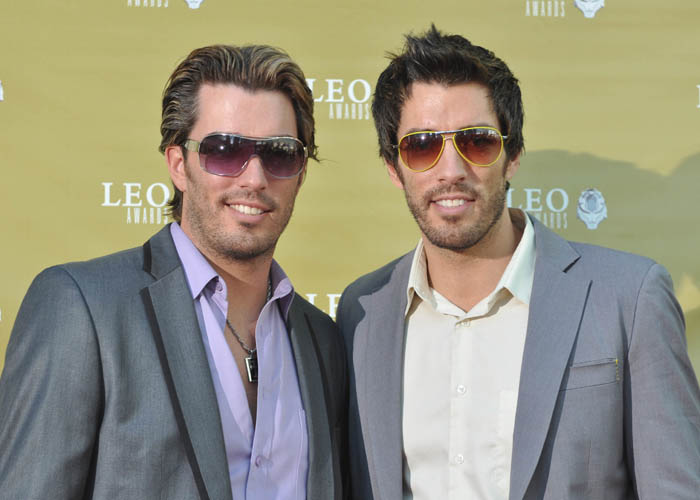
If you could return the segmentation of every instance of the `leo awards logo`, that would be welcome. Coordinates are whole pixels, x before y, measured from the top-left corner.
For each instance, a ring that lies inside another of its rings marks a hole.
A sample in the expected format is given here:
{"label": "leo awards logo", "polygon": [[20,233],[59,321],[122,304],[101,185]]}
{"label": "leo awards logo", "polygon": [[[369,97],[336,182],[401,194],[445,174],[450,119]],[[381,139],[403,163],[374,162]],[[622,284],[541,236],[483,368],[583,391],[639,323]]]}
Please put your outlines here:
{"label": "leo awards logo", "polygon": [[[552,229],[568,229],[570,218],[568,211],[570,204],[570,196],[565,189],[559,187],[546,190],[539,188],[523,188],[517,191],[511,187],[507,193],[507,207],[518,208],[530,213],[546,226]],[[576,207],[576,216],[590,230],[595,230],[607,216],[607,208],[604,197],[598,189],[592,188],[584,190],[580,195]]]}
{"label": "leo awards logo", "polygon": [[127,0],[127,7],[155,8],[169,8],[169,0]]}
{"label": "leo awards logo", "polygon": [[171,196],[170,188],[164,183],[155,183],[145,186],[141,183],[125,182],[118,184],[111,182],[102,182],[103,198],[102,207],[118,208],[124,211],[124,223],[129,224],[143,224],[162,225],[171,222],[167,212],[167,203]]}
{"label": "leo awards logo", "polygon": [[561,18],[565,17],[566,13],[564,0],[526,0],[525,5],[525,17],[540,17]]}
{"label": "leo awards logo", "polygon": [[[566,16],[566,2],[563,0],[525,0],[525,17],[535,17],[562,18]],[[574,5],[583,13],[586,18],[594,18],[598,10],[605,6],[605,0],[574,0]]]}
{"label": "leo awards logo", "polygon": [[[152,8],[169,8],[169,0],[127,0],[127,7]],[[199,9],[203,1],[204,0],[185,0],[184,3],[191,9]]]}
{"label": "leo awards logo", "polygon": [[307,83],[314,96],[314,102],[326,105],[329,119],[334,120],[369,120],[370,114],[369,102],[372,93],[372,89],[368,81],[363,79],[354,79],[346,83],[345,79],[329,78],[322,80],[314,78],[307,78]]}

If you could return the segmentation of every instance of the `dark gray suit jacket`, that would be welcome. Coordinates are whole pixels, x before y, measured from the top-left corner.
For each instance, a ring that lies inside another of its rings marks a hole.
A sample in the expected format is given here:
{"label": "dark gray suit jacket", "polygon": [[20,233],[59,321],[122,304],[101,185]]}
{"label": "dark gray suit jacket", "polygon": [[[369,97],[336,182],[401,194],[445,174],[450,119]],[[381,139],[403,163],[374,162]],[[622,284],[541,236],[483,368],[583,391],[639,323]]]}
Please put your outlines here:
{"label": "dark gray suit jacket", "polygon": [[[688,357],[682,312],[673,295],[670,277],[663,267],[648,259],[595,246],[566,242],[533,219],[535,227],[536,262],[515,422],[509,500],[616,499],[700,499],[700,390]],[[349,435],[352,497],[358,500],[402,500],[402,370],[405,328],[406,289],[412,257],[411,253],[356,281],[346,289],[339,304],[337,320],[345,339],[350,362],[350,398]]]}
{"label": "dark gray suit jacket", "polygon": [[[141,247],[91,261],[48,268],[35,279],[22,303],[7,349],[5,365],[0,382],[0,499],[129,499],[212,499],[232,499],[218,406],[192,298],[168,226]],[[309,437],[309,466],[306,497],[316,500],[340,499],[342,495],[341,461],[345,455],[346,369],[343,342],[330,318],[298,296],[294,297],[287,324],[296,364]]]}

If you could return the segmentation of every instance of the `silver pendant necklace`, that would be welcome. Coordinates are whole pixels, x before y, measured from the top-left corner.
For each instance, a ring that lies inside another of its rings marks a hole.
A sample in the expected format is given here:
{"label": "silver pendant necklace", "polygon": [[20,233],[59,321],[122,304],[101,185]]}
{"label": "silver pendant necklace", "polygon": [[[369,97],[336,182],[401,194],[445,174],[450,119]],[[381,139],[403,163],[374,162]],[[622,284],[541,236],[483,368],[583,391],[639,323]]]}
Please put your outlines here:
{"label": "silver pendant necklace", "polygon": [[[248,380],[251,383],[258,383],[258,371],[257,348],[252,348],[246,344],[234,329],[228,318],[226,318],[226,324],[243,349],[249,354],[245,359],[245,362]],[[271,286],[271,282],[268,278],[266,303],[270,300],[272,293]]]}

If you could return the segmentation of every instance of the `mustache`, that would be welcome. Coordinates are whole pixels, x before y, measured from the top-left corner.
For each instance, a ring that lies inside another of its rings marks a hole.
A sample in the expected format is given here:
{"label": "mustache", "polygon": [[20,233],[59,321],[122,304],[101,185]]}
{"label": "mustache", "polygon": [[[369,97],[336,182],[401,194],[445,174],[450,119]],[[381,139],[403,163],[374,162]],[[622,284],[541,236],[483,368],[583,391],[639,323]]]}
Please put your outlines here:
{"label": "mustache", "polygon": [[229,191],[220,196],[220,201],[225,204],[232,204],[235,202],[256,202],[263,205],[268,209],[272,210],[278,208],[278,205],[276,201],[265,193],[249,190],[238,190],[234,191]]}
{"label": "mustache", "polygon": [[441,195],[453,194],[457,193],[462,194],[474,199],[480,197],[480,193],[477,188],[465,182],[459,182],[450,185],[440,186],[431,189],[425,193],[424,198],[428,200]]}

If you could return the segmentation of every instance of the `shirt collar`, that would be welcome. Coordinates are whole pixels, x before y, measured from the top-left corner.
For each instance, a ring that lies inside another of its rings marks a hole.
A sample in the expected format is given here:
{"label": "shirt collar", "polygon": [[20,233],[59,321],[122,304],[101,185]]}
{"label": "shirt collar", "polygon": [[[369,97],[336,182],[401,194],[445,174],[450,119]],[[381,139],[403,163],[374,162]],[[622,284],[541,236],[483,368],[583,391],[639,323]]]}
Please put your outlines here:
{"label": "shirt collar", "polygon": [[279,300],[280,311],[286,320],[294,295],[294,290],[290,280],[285,273],[279,264],[273,259],[271,263],[270,276],[272,291],[272,295],[271,300]]}
{"label": "shirt collar", "polygon": [[170,227],[171,235],[180,259],[190,288],[191,294],[193,299],[197,298],[211,281],[220,279],[218,275],[211,265],[181,228],[178,223],[172,223]]}
{"label": "shirt collar", "polygon": [[511,294],[523,303],[529,305],[534,278],[535,262],[536,257],[534,228],[527,213],[521,211],[525,224],[521,239],[513,255],[500,280],[495,289],[505,288],[509,290]]}
{"label": "shirt collar", "polygon": [[421,237],[417,245],[414,253],[410,270],[406,294],[407,294],[407,304],[405,314],[407,314],[412,303],[413,297],[417,295],[420,299],[427,302],[436,310],[437,304],[431,288],[428,282],[427,269],[427,261],[425,255],[423,241]]}
{"label": "shirt collar", "polygon": [[[524,219],[524,228],[522,236],[509,262],[493,292],[489,296],[489,304],[495,301],[498,293],[502,289],[506,289],[516,298],[524,304],[529,305],[534,276],[535,258],[535,247],[534,228],[527,214],[521,211]],[[415,296],[428,303],[437,311],[439,303],[441,309],[445,308],[446,299],[430,287],[428,280],[426,259],[422,237],[416,248],[411,265],[407,289],[407,305],[404,315],[408,314]]]}
{"label": "shirt collar", "polygon": [[[225,294],[226,284],[199,250],[175,221],[170,227],[171,235],[184,270],[193,299],[197,298],[210,283],[220,283]],[[290,280],[279,264],[273,259],[270,270],[271,289],[272,293],[271,301],[278,300],[282,315],[286,320],[293,298],[294,290]]]}

